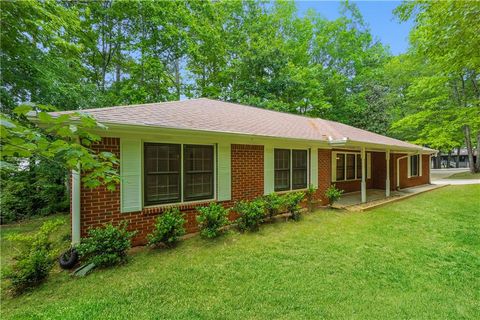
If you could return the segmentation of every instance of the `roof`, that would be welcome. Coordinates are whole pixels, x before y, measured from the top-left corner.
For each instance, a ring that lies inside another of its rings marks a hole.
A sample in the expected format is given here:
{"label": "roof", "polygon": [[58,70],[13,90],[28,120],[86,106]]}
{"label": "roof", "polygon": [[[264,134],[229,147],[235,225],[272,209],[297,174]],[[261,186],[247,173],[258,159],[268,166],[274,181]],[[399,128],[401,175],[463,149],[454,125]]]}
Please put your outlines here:
{"label": "roof", "polygon": [[[395,147],[425,150],[425,148],[412,144],[333,121],[291,114],[255,107],[203,98],[188,100],[102,108],[82,110],[96,118],[100,122],[106,124],[132,125],[228,133],[281,138],[322,141],[339,143],[347,141],[387,145]],[[52,112],[53,116],[76,111],[64,111],[62,112]]]}

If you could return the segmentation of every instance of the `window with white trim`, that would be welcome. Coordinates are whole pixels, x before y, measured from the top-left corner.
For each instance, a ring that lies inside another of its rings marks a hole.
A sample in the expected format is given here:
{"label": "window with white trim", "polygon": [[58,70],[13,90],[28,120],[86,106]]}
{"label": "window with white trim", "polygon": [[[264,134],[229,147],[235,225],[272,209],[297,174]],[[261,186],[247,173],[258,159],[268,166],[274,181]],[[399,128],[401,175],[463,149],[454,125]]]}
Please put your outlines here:
{"label": "window with white trim", "polygon": [[[333,163],[332,170],[335,170],[333,177],[334,177],[333,181],[345,181],[358,180],[362,179],[362,173],[361,154],[356,152],[333,152]],[[365,167],[366,177],[369,178],[369,165],[370,157],[368,153],[366,153],[366,165]]]}
{"label": "window with white trim", "polygon": [[308,151],[306,150],[274,149],[274,191],[283,191],[301,189],[307,188],[308,180]]}
{"label": "window with white trim", "polygon": [[420,156],[418,155],[411,155],[409,159],[410,163],[410,177],[415,177],[419,176],[420,160]]}
{"label": "window with white trim", "polygon": [[145,205],[150,205],[172,203],[187,201],[213,199],[214,195],[214,149],[213,145],[188,145],[157,143],[144,143],[144,199]]}

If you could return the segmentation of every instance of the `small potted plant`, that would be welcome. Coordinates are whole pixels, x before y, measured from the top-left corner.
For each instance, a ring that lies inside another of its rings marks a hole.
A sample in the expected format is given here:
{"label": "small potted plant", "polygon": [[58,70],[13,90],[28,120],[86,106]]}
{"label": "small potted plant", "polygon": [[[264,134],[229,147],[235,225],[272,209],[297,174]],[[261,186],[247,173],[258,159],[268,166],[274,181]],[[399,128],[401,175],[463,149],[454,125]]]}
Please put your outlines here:
{"label": "small potted plant", "polygon": [[325,196],[328,198],[330,207],[332,207],[333,204],[339,200],[344,191],[337,188],[335,184],[332,184],[325,192]]}
{"label": "small potted plant", "polygon": [[314,199],[315,194],[318,189],[311,184],[310,184],[306,191],[305,190],[305,194],[307,202],[308,210],[309,212],[313,212],[318,201]]}

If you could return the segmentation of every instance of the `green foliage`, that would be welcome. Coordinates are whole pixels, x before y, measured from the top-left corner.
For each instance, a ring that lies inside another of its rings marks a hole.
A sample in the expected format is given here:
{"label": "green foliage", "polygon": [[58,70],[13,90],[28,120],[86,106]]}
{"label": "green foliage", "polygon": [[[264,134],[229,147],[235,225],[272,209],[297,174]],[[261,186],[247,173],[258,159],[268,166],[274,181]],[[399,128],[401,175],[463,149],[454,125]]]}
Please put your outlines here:
{"label": "green foliage", "polygon": [[285,204],[285,198],[276,193],[273,192],[263,197],[266,213],[269,218],[271,218],[279,213],[283,208]]}
{"label": "green foliage", "polygon": [[239,218],[236,220],[238,229],[243,232],[246,231],[258,231],[260,224],[264,221],[265,213],[265,203],[262,198],[258,198],[251,201],[242,201],[235,203],[233,210],[239,214]]}
{"label": "green foliage", "polygon": [[309,212],[313,212],[314,208],[314,198],[318,188],[313,186],[314,185],[310,184],[305,192],[305,196],[307,200],[307,204],[308,206]]}
{"label": "green foliage", "polygon": [[300,219],[300,212],[301,208],[299,204],[305,197],[305,193],[303,192],[293,192],[286,195],[285,196],[285,204],[287,209],[290,213],[293,220],[295,221],[299,221]]}
{"label": "green foliage", "polygon": [[221,230],[220,229],[228,223],[228,210],[221,205],[213,202],[208,205],[210,206],[196,208],[200,215],[197,215],[196,219],[199,224],[200,232],[200,236],[207,238],[214,238],[220,235]]}
{"label": "green foliage", "polygon": [[184,235],[185,233],[184,225],[186,221],[178,208],[175,207],[167,209],[164,213],[157,217],[153,232],[147,236],[148,240],[148,244],[151,246],[156,246],[160,244],[163,244],[167,246],[171,246],[175,245],[178,241],[180,236]]}
{"label": "green foliage", "polygon": [[339,200],[344,191],[337,188],[335,184],[331,185],[325,192],[325,195],[329,201],[330,206],[334,204],[335,202]]}
{"label": "green foliage", "polygon": [[125,263],[127,260],[127,251],[131,246],[131,238],[137,233],[127,231],[127,222],[123,222],[118,226],[114,226],[110,223],[102,227],[88,230],[88,238],[83,238],[77,248],[80,258],[87,263],[92,263],[99,267],[107,267]]}
{"label": "green foliage", "polygon": [[57,256],[57,252],[53,248],[50,236],[63,222],[62,220],[52,220],[44,223],[37,232],[30,234],[15,234],[7,239],[19,244],[18,253],[14,258],[14,266],[4,274],[5,278],[10,281],[12,292],[15,294],[19,294],[38,285],[47,278]]}

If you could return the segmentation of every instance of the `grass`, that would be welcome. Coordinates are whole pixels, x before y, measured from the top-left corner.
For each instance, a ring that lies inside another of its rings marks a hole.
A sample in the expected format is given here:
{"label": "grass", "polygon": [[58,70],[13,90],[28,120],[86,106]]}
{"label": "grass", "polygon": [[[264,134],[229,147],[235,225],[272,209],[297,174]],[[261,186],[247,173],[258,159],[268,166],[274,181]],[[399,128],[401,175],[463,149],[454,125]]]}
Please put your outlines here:
{"label": "grass", "polygon": [[137,250],[128,265],[106,270],[99,270],[84,278],[71,278],[67,272],[55,272],[47,282],[32,292],[16,298],[4,298],[2,302],[2,319],[215,319],[235,318],[262,319],[346,318],[369,319],[413,318],[417,319],[480,318],[480,197],[480,185],[446,187],[363,213],[355,213],[333,210],[322,210],[305,216],[301,222],[265,224],[258,233],[240,234],[233,232],[211,242],[195,237],[183,242],[176,249],[155,251],[146,249]]}
{"label": "grass", "polygon": [[476,173],[472,173],[468,171],[466,172],[462,172],[456,173],[452,175],[447,177],[447,179],[480,179],[480,172]]}

